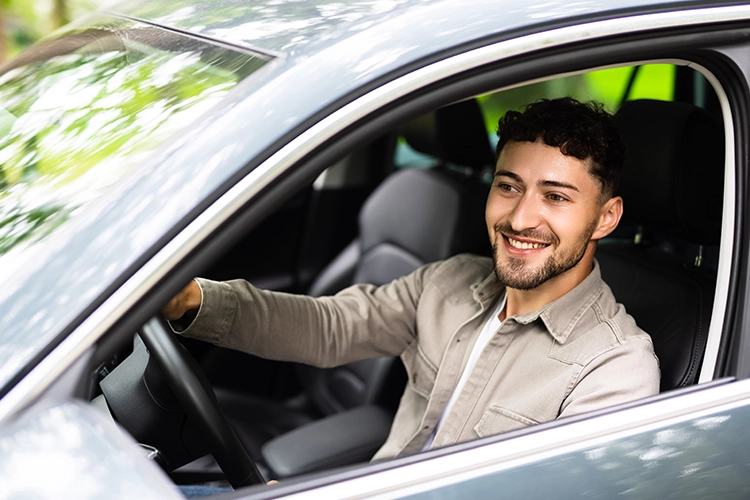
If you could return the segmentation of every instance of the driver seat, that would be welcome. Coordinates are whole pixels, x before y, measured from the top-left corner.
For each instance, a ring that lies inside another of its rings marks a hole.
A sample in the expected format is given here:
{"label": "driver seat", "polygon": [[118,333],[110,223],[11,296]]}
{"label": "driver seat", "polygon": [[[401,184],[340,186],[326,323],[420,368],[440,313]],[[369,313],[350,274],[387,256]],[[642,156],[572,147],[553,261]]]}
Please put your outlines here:
{"label": "driver seat", "polygon": [[[494,157],[479,104],[474,99],[447,106],[404,125],[399,131],[413,148],[438,159],[438,166],[428,169],[406,168],[393,173],[369,196],[359,214],[359,235],[314,280],[308,291],[313,296],[331,295],[354,283],[384,284],[413,271],[425,264],[463,252],[489,254],[490,250],[483,212],[490,184],[482,182],[480,174],[493,168]],[[236,432],[254,459],[263,463],[259,449],[266,442],[315,419],[315,415],[330,415],[369,405],[384,407],[386,426],[380,442],[374,441],[355,456],[348,455],[345,464],[368,460],[384,441],[404,384],[398,382],[400,364],[393,356],[361,361],[334,368],[321,369],[305,365],[296,365],[296,371],[306,399],[313,412],[297,411],[269,402],[256,402],[244,395],[221,389],[216,390],[217,396]],[[277,469],[272,476],[280,478],[289,475]]]}

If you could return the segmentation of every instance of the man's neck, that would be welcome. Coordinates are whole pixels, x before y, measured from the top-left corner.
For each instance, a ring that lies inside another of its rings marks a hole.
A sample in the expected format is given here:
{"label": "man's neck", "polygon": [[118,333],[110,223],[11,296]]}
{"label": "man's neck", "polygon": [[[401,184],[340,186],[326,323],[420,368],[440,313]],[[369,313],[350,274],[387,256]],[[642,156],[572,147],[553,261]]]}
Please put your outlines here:
{"label": "man's neck", "polygon": [[565,272],[545,282],[536,288],[529,290],[522,290],[506,287],[506,304],[499,316],[501,321],[509,317],[536,311],[540,309],[547,304],[561,297],[573,289],[587,277],[593,269],[593,251],[591,256],[584,256],[577,265]]}

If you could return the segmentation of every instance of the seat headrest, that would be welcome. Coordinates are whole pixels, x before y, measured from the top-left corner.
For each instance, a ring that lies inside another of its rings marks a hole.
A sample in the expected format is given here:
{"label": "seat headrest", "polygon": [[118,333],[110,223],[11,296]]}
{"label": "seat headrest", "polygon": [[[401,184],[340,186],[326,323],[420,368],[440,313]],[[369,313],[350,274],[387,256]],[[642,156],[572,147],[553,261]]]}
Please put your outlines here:
{"label": "seat headrest", "polygon": [[[399,252],[401,261],[412,261],[417,264],[404,272],[406,274],[422,264],[444,259],[458,253],[484,253],[489,243],[484,216],[484,209],[489,187],[472,178],[460,178],[435,169],[405,169],[392,174],[371,194],[360,212],[360,247],[364,262],[378,252]],[[370,283],[377,282],[372,276],[360,275],[358,279]],[[385,283],[403,274],[396,274],[379,283]],[[383,265],[384,257],[378,265]],[[378,267],[371,263],[369,267]]]}
{"label": "seat headrest", "polygon": [[477,169],[494,164],[494,154],[488,136],[481,108],[475,98],[449,105],[415,119],[401,127],[400,132],[412,148],[422,153],[438,158],[444,162]]}
{"label": "seat headrest", "polygon": [[624,103],[615,116],[626,148],[626,157],[619,192],[624,201],[623,219],[646,226],[676,232],[679,236],[697,244],[717,244],[720,236],[724,177],[724,137],[722,124],[704,110],[691,104],[648,100],[637,100]]}

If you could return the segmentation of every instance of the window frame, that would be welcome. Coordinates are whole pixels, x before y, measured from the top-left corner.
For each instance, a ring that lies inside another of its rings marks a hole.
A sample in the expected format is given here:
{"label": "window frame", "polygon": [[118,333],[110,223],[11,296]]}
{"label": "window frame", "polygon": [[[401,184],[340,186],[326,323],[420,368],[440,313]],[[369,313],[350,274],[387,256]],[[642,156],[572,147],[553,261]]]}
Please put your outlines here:
{"label": "window frame", "polygon": [[[501,441],[534,442],[551,434],[563,436],[572,424],[583,430],[579,422],[601,419],[613,427],[601,432],[613,434],[616,429],[630,428],[629,432],[636,432],[637,425],[628,421],[634,413],[641,415],[640,428],[648,421],[652,423],[680,411],[690,414],[698,405],[693,406],[691,401],[700,400],[700,405],[726,402],[726,398],[750,399],[750,384],[726,379],[719,380],[712,371],[708,378],[715,381],[658,395],[652,398],[603,410],[576,418],[551,422],[505,435],[490,437],[440,450],[318,478],[284,488],[289,494],[320,488],[321,494],[359,487],[360,482],[371,485],[384,482],[380,474],[414,480],[412,465],[428,463],[417,467],[421,472],[434,466],[432,459],[449,457],[452,462],[467,453],[491,454],[490,449],[497,450],[496,444]],[[725,270],[717,282],[717,297],[719,286],[724,290],[724,299],[717,298],[724,313],[718,315],[715,303],[711,330],[720,334],[732,331],[732,312],[727,297],[735,293],[738,273],[731,263],[736,262],[735,227],[735,210],[740,202],[735,195],[734,173],[741,168],[740,161],[735,161],[735,135],[740,135],[736,117],[742,112],[733,108],[730,94],[721,83],[727,81],[726,67],[716,73],[718,53],[697,55],[686,51],[686,44],[679,39],[685,34],[673,34],[655,44],[652,38],[641,38],[639,55],[658,54],[654,58],[642,57],[601,65],[592,65],[590,56],[586,68],[539,76],[534,76],[561,58],[553,49],[549,54],[528,59],[499,61],[489,72],[507,74],[493,77],[508,84],[493,86],[491,90],[500,90],[537,81],[604,68],[649,63],[676,63],[688,65],[701,72],[714,87],[720,100],[727,134],[725,166],[731,189],[725,191],[720,267]],[[488,78],[487,73],[475,74],[466,73],[434,82],[393,102],[384,110],[361,117],[329,141],[322,141],[306,156],[300,155],[292,160],[284,170],[258,194],[267,193],[250,206],[233,222],[242,227],[239,218],[243,217],[246,231],[263,212],[254,210],[262,205],[268,210],[275,206],[270,197],[280,196],[278,204],[286,192],[294,192],[289,184],[310,182],[327,166],[333,164],[350,150],[353,143],[363,143],[366,138],[386,130],[394,124],[420,115],[441,105],[490,91],[488,86],[472,86],[473,81]],[[612,46],[627,50],[633,45],[626,39],[591,47],[580,47],[566,54],[568,59],[582,60],[574,56],[594,49],[598,57],[614,60]],[[716,41],[710,40],[706,44],[693,42],[690,49],[702,49]],[[260,491],[250,493],[252,498],[266,498],[266,493]],[[209,244],[203,248],[213,247],[216,254],[220,254],[222,246]],[[681,53],[680,58],[664,57],[665,53]],[[199,270],[201,265],[197,264],[185,277]],[[347,485],[338,485],[336,481],[346,481]],[[566,61],[561,66],[576,64]],[[654,408],[659,408],[658,412],[648,413]],[[268,161],[273,165],[273,155]]]}

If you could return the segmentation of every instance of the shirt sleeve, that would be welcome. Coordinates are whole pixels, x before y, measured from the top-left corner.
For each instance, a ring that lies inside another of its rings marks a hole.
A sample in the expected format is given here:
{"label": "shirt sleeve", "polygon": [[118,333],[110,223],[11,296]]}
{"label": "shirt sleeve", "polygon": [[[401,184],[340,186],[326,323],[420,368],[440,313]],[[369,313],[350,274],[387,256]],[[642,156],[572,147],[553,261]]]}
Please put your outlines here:
{"label": "shirt sleeve", "polygon": [[401,354],[416,336],[416,313],[420,295],[426,281],[439,263],[423,266],[409,275],[379,287],[371,285],[354,285],[331,297],[313,297],[261,290],[242,280],[219,282],[197,278],[203,297],[202,303],[197,315],[190,325],[179,333],[188,337],[204,340],[220,346],[242,351],[270,359],[299,362],[321,367],[335,366],[367,358]]}
{"label": "shirt sleeve", "polygon": [[618,346],[595,358],[583,368],[572,390],[563,403],[559,417],[570,416],[619,404],[654,395],[659,392],[660,376],[658,361],[654,353],[651,341],[645,336],[640,338],[634,338]]}

